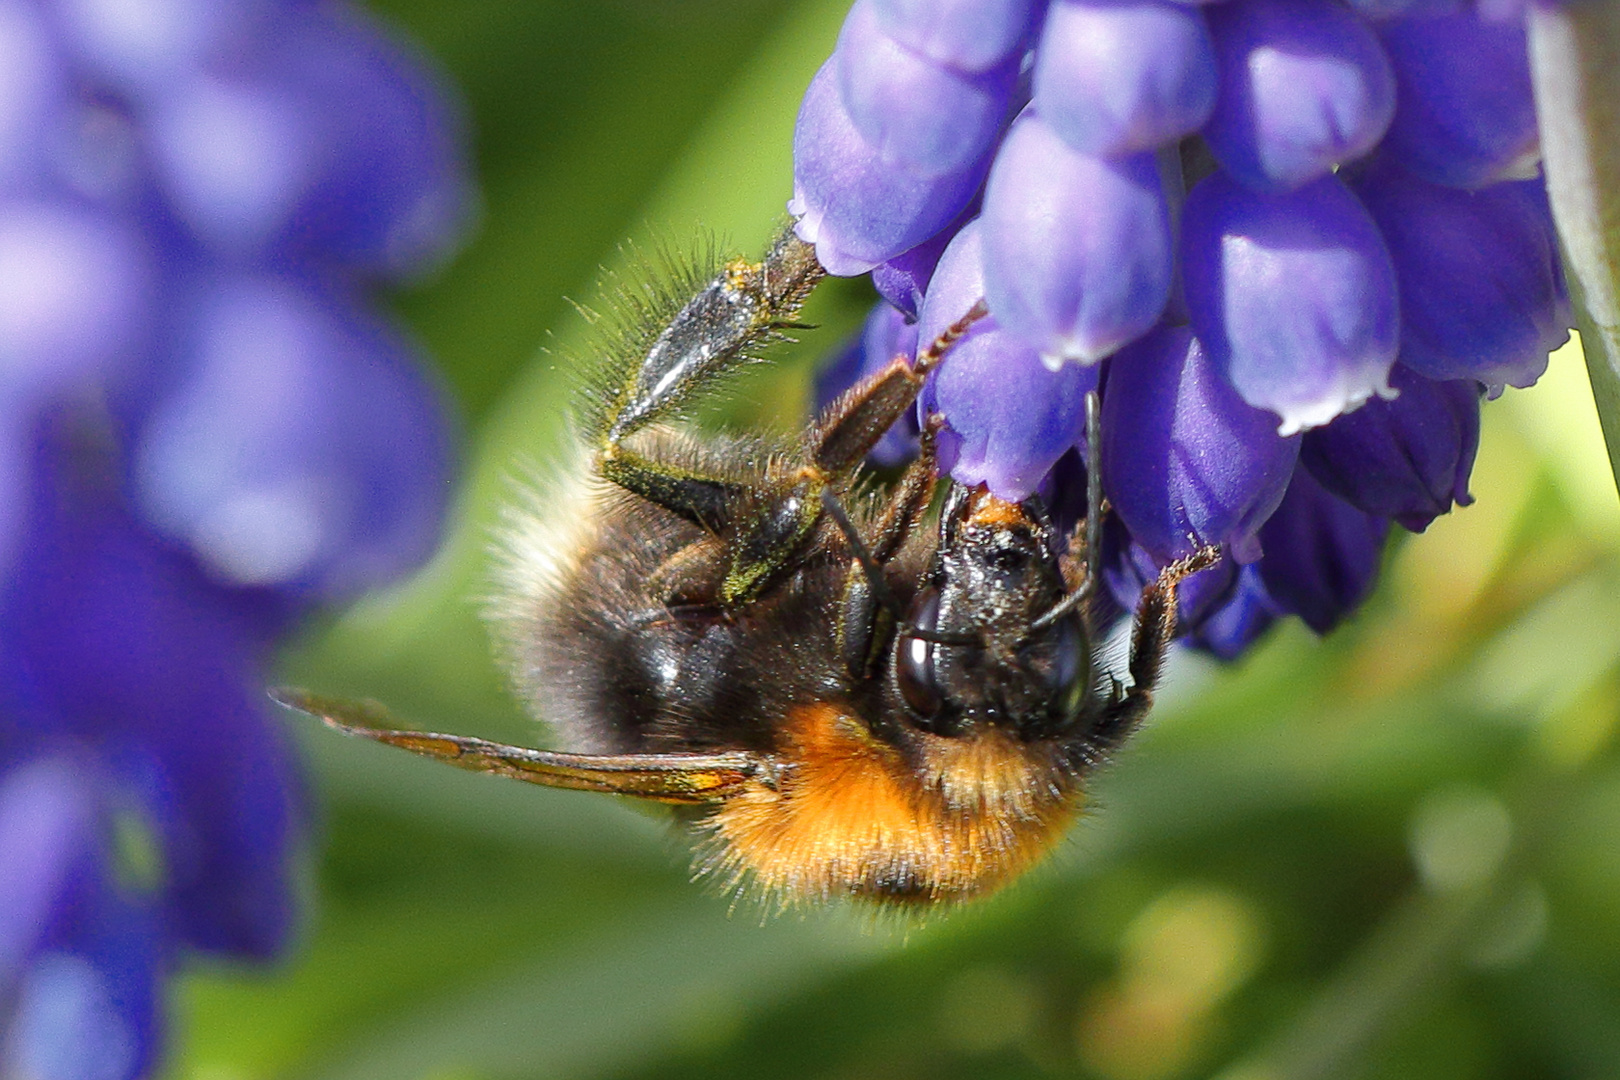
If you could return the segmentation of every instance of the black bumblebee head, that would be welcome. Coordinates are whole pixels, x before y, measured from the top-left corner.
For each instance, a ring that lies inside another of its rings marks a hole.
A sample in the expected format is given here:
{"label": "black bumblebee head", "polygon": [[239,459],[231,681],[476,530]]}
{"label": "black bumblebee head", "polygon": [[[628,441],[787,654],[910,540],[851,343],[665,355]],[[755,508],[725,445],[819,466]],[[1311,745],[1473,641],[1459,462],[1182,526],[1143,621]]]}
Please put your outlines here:
{"label": "black bumblebee head", "polygon": [[938,543],[930,573],[912,601],[906,626],[896,637],[893,679],[915,727],[951,738],[998,727],[1027,740],[1057,736],[1080,714],[1092,682],[1090,642],[1081,615],[1071,612],[1055,619],[1045,618],[1063,602],[1068,592],[1051,524],[1037,498],[1015,505],[982,490],[953,485],[941,516]]}

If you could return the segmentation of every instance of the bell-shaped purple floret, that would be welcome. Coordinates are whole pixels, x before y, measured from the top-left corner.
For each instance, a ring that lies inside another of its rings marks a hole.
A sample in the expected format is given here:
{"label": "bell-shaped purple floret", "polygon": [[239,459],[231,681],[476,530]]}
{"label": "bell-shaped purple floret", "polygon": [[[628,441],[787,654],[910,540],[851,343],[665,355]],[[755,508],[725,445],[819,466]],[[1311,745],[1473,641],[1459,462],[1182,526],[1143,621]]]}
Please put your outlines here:
{"label": "bell-shaped purple floret", "polygon": [[1087,515],[1087,469],[1084,461],[1086,441],[1083,437],[1077,444],[1059,458],[1034,493],[1043,500],[1058,536],[1072,537],[1073,531]]}
{"label": "bell-shaped purple floret", "polygon": [[255,36],[277,34],[282,28],[275,25],[288,11],[308,5],[306,0],[140,0],[139,4],[118,0],[55,0],[67,45],[94,78],[127,94],[139,95],[186,77],[201,66],[228,66],[256,48]]}
{"label": "bell-shaped purple floret", "polygon": [[985,71],[1010,59],[1022,47],[1036,7],[1035,0],[873,0],[872,7],[880,25],[891,38],[936,62],[970,72]]}
{"label": "bell-shaped purple floret", "polygon": [[964,72],[909,50],[884,32],[876,19],[874,0],[857,0],[845,21],[834,56],[844,108],[855,128],[886,165],[897,165],[926,176],[947,174],[973,165],[989,151],[1007,117],[1018,72],[1017,57],[983,72]]}
{"label": "bell-shaped purple floret", "polygon": [[[1473,0],[1473,8],[1481,20],[1487,22],[1522,22],[1532,6],[1548,7],[1553,6],[1564,6],[1569,0],[1550,0],[1546,3],[1539,3],[1535,0]],[[1443,7],[1444,12],[1451,13],[1462,9],[1463,5],[1460,0],[1451,0],[1450,4]],[[1430,0],[1431,3],[1440,4],[1442,0]]]}
{"label": "bell-shaped purple floret", "polygon": [[[1372,21],[1384,20],[1404,15],[1435,15],[1451,13],[1460,9],[1467,0],[1345,0],[1346,6],[1362,18]],[[1481,5],[1491,0],[1470,0]]]}
{"label": "bell-shaped purple floret", "polygon": [[186,727],[152,725],[150,751],[165,763],[170,786],[155,806],[158,817],[181,825],[180,839],[166,850],[175,876],[163,900],[172,917],[176,938],[190,947],[222,955],[272,959],[287,945],[297,911],[287,883],[293,845],[303,824],[291,800],[302,795],[296,754],[279,722],[262,703],[264,674],[254,669],[238,687],[218,686],[210,723]]}
{"label": "bell-shaped purple floret", "polygon": [[[817,410],[821,410],[857,382],[881,370],[897,357],[909,359],[915,355],[918,328],[888,303],[879,302],[866,319],[860,332],[850,341],[833,362],[820,373],[815,383]],[[919,430],[915,410],[907,410],[871,451],[868,458],[880,465],[895,466],[916,455]]]}
{"label": "bell-shaped purple floret", "polygon": [[[1124,610],[1134,612],[1145,586],[1157,580],[1166,562],[1155,558],[1139,543],[1133,540],[1117,516],[1110,516],[1104,526],[1101,577],[1109,595]],[[1213,566],[1184,579],[1178,588],[1177,636],[1194,631],[1222,603],[1231,590],[1239,568],[1235,560],[1223,558]]]}
{"label": "bell-shaped purple floret", "polygon": [[1112,505],[1133,536],[1160,566],[1209,544],[1223,546],[1239,564],[1255,561],[1262,553],[1256,533],[1281,500],[1297,458],[1299,438],[1278,436],[1274,416],[1245,403],[1220,375],[1196,338],[1185,327],[1159,329],[1111,359],[1102,407],[1103,486]]}
{"label": "bell-shaped purple floret", "polygon": [[1382,232],[1397,271],[1401,311],[1401,362],[1431,379],[1471,378],[1491,385],[1531,386],[1546,369],[1549,352],[1567,341],[1570,316],[1559,260],[1556,236],[1542,181],[1502,182],[1472,191],[1430,184],[1382,160],[1351,183]]}
{"label": "bell-shaped purple floret", "polygon": [[28,470],[26,446],[30,425],[25,418],[26,410],[0,400],[0,579],[12,569],[12,558],[26,527],[29,509],[27,496]]}
{"label": "bell-shaped purple floret", "polygon": [[1249,404],[1279,414],[1283,435],[1320,425],[1376,395],[1389,397],[1388,374],[1398,349],[1399,311],[1394,268],[1378,230],[1367,211],[1338,178],[1331,175],[1286,195],[1261,195],[1248,191],[1218,171],[1198,184],[1188,196],[1182,230],[1184,286],[1192,325],[1218,368]]}
{"label": "bell-shaped purple floret", "polygon": [[0,401],[44,400],[91,379],[107,386],[130,374],[149,338],[154,312],[154,261],[145,238],[124,221],[60,200],[0,197]]}
{"label": "bell-shaped purple floret", "polygon": [[1390,520],[1358,510],[1321,487],[1307,469],[1297,469],[1282,503],[1260,531],[1266,555],[1257,565],[1266,590],[1279,610],[1297,615],[1318,634],[1325,634],[1364,602],[1375,582]]}
{"label": "bell-shaped purple floret", "polygon": [[1274,602],[1266,591],[1260,572],[1263,561],[1241,567],[1236,574],[1230,589],[1217,606],[1206,615],[1189,636],[1187,643],[1225,661],[1237,660],[1274,623],[1278,615]]}
{"label": "bell-shaped purple floret", "polygon": [[444,95],[421,63],[355,12],[314,7],[282,26],[276,45],[227,70],[204,70],[165,87],[150,103],[150,141],[162,188],[186,226],[216,253],[232,258],[253,257],[284,249],[377,273],[403,275],[447,248],[464,223],[467,189],[455,152],[455,124],[444,104]]}
{"label": "bell-shaped purple floret", "polygon": [[236,584],[269,586],[322,597],[342,597],[391,579],[418,564],[437,542],[440,517],[448,494],[449,452],[441,400],[389,329],[330,292],[292,279],[223,276],[201,283],[186,316],[188,371],[142,430],[135,453],[138,506],[158,531],[188,544],[219,578]]}
{"label": "bell-shaped purple floret", "polygon": [[1395,108],[1395,81],[1377,38],[1365,23],[1340,5],[1319,0],[1236,0],[1206,8],[1219,69],[1220,96],[1202,135],[1221,165],[1245,186],[1257,191],[1288,191],[1322,177],[1335,166],[1367,153],[1383,136]]}
{"label": "bell-shaped purple floret", "polygon": [[58,121],[70,92],[67,73],[61,66],[39,5],[29,0],[0,0],[0,182],[13,189],[38,181],[51,149],[52,125]]}
{"label": "bell-shaped purple floret", "polygon": [[1383,145],[1386,151],[1412,172],[1436,184],[1472,188],[1530,174],[1540,150],[1523,21],[1489,21],[1466,9],[1444,16],[1412,16],[1380,24],[1377,29],[1394,68],[1398,89],[1398,106]]}
{"label": "bell-shaped purple floret", "polygon": [[1390,382],[1400,395],[1392,400],[1374,400],[1322,427],[1306,433],[1301,446],[1301,462],[1324,487],[1366,513],[1394,519],[1409,530],[1421,533],[1436,516],[1473,501],[1467,490],[1480,434],[1480,384],[1471,380],[1431,381],[1397,363]]}
{"label": "bell-shaped purple floret", "polygon": [[1217,95],[1215,58],[1202,14],[1195,8],[1165,0],[1054,0],[1047,12],[1036,57],[1033,79],[1033,101],[1043,120],[1075,150],[1098,156],[1114,156],[1152,150],[1197,130],[1209,116]]}
{"label": "bell-shaped purple floret", "polygon": [[0,653],[8,670],[19,671],[39,699],[39,712],[73,744],[103,760],[113,778],[101,785],[122,795],[124,810],[148,822],[161,851],[161,880],[151,886],[167,914],[165,938],[207,950],[268,958],[286,943],[291,921],[288,877],[297,822],[298,785],[293,750],[263,701],[261,660],[271,641],[290,622],[289,609],[268,592],[244,593],[211,581],[187,554],[159,540],[89,483],[75,482],[65,467],[43,487],[24,553],[29,571],[14,580],[1,608]]}
{"label": "bell-shaped purple floret", "polygon": [[[13,757],[0,775],[0,937],[0,984],[5,1004],[0,1010],[0,1076],[130,1080],[149,1075],[157,1050],[157,981],[167,966],[152,897],[119,886],[103,865],[109,856],[106,838],[119,794],[81,745],[58,744],[65,753]],[[47,744],[52,733],[30,730],[29,734]]]}
{"label": "bell-shaped purple floret", "polygon": [[1150,153],[1115,159],[1098,158],[1075,152],[1037,115],[1027,109],[1008,133],[991,172],[979,224],[984,252],[984,296],[1000,326],[1030,344],[1053,364],[1069,359],[1092,364],[1147,331],[1157,322],[1167,301],[1172,278],[1172,247],[1162,181]]}
{"label": "bell-shaped purple floret", "polygon": [[879,295],[908,320],[915,321],[938,261],[948,243],[955,235],[955,229],[947,227],[928,240],[875,267],[871,273],[872,283]]}
{"label": "bell-shaped purple floret", "polygon": [[[939,439],[940,468],[965,485],[986,484],[994,495],[1012,502],[1028,498],[1062,454],[1084,434],[1084,396],[1097,385],[1097,369],[1065,365],[1053,372],[1031,347],[987,317],[978,321],[951,349],[926,386],[920,403],[924,414],[943,413],[946,425]],[[983,295],[980,222],[971,222],[959,232],[940,260],[919,318],[918,341],[924,347],[968,311]]]}
{"label": "bell-shaped purple floret", "polygon": [[0,987],[14,986],[21,971],[45,939],[69,885],[99,858],[97,801],[91,788],[92,774],[62,757],[40,756],[28,761],[8,754],[7,769],[0,772],[0,880],[7,884],[0,892]]}
{"label": "bell-shaped purple floret", "polygon": [[158,1011],[161,979],[167,974],[170,957],[163,948],[163,921],[143,897],[129,895],[108,879],[104,871],[82,875],[59,901],[59,920],[51,941],[36,955],[15,986],[8,987],[7,1013],[0,1016],[0,1074],[8,1077],[137,1080],[151,1075],[159,1053]]}
{"label": "bell-shaped purple floret", "polygon": [[878,151],[859,134],[845,110],[837,88],[836,61],[829,60],[816,74],[801,103],[794,138],[794,196],[787,209],[797,218],[796,230],[800,238],[815,245],[818,259],[830,274],[845,276],[859,275],[927,240],[957,217],[977,192],[989,163],[988,154],[958,171],[930,177],[900,166],[884,164]]}

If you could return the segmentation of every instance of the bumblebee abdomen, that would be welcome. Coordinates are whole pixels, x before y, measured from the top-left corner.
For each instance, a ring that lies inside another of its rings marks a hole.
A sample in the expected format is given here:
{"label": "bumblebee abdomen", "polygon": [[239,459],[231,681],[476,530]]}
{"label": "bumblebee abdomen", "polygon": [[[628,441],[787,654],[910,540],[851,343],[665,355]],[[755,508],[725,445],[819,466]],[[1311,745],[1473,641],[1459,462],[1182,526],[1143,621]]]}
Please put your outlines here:
{"label": "bumblebee abdomen", "polygon": [[793,709],[781,722],[786,744],[779,752],[786,766],[774,787],[759,781],[717,807],[706,822],[713,842],[699,860],[700,873],[717,877],[729,888],[755,887],[780,900],[820,900],[852,896],[901,906],[966,900],[996,890],[1041,858],[1063,836],[1081,808],[1078,795],[1057,758],[987,741],[956,746],[971,762],[926,755],[910,761],[891,745],[873,737],[861,721],[835,704],[814,704]]}

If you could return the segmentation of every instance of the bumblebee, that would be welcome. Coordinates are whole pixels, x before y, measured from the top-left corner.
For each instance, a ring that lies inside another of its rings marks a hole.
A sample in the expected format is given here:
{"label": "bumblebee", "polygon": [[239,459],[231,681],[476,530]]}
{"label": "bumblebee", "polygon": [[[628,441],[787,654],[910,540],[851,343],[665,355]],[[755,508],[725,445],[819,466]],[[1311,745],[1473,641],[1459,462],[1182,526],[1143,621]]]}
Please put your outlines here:
{"label": "bumblebee", "polygon": [[[933,448],[941,417],[924,424],[919,456],[886,492],[865,480],[861,462],[887,429],[915,404],[924,380],[984,312],[982,301],[913,358],[900,356],[826,407],[791,446],[742,437],[696,436],[678,425],[693,403],[790,329],[823,272],[811,247],[786,230],[759,263],[733,260],[660,289],[626,291],[619,325],[577,411],[585,465],[572,490],[513,513],[504,541],[494,617],[520,691],[572,749],[566,754],[396,728],[381,709],[282,690],[279,699],[344,731],[468,768],[555,787],[605,792],[672,804],[699,836],[695,871],[732,889],[754,886],[783,902],[851,897],[905,908],[955,902],[987,894],[1020,874],[1058,842],[1082,808],[1084,778],[1144,720],[1174,628],[1177,583],[1219,558],[1212,548],[1170,566],[1141,593],[1124,686],[1097,667],[1091,611],[1102,506],[1096,468],[1091,469],[1086,521],[1063,536],[1037,496],[1016,504],[937,475]],[[1088,401],[1091,461],[1096,463],[1096,397]]]}

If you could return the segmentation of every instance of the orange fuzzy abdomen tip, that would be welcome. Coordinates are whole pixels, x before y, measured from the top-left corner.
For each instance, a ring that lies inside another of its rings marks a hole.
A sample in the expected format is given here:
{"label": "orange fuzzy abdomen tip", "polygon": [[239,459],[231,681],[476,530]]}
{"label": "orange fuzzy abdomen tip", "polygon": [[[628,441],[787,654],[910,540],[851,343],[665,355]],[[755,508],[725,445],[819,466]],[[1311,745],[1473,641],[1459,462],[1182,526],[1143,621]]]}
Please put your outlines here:
{"label": "orange fuzzy abdomen tip", "polygon": [[934,738],[917,762],[908,762],[897,749],[873,737],[859,720],[831,704],[797,708],[787,719],[783,758],[789,766],[775,790],[757,782],[719,806],[709,824],[718,843],[707,869],[734,885],[750,880],[766,892],[788,900],[852,896],[902,905],[960,901],[989,893],[1017,876],[1052,848],[1078,813],[1079,799],[1055,758],[995,732],[963,739]]}

